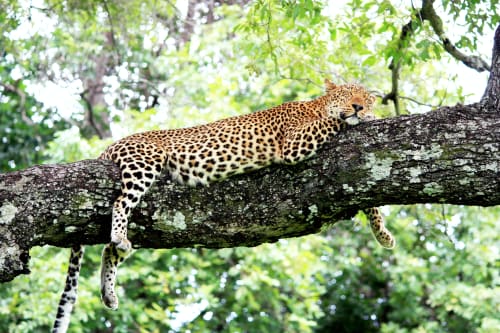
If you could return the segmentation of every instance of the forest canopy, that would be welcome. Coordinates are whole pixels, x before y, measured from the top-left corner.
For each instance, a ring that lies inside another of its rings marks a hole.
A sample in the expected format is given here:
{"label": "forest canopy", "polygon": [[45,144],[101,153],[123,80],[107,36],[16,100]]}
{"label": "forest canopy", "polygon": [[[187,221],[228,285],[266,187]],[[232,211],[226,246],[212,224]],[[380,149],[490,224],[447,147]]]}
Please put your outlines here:
{"label": "forest canopy", "polygon": [[[128,0],[68,1],[54,0],[20,1],[0,0],[0,172],[6,173],[39,164],[64,163],[95,157],[114,140],[139,131],[189,126],[264,109],[287,101],[310,99],[321,94],[324,77],[338,83],[359,82],[378,96],[376,112],[381,119],[434,111],[440,107],[480,102],[488,81],[494,32],[500,22],[499,1],[430,1],[326,1],[312,0],[144,1]],[[80,294],[70,327],[73,332],[499,332],[500,292],[499,208],[422,204],[385,206],[382,210],[399,243],[394,251],[383,250],[372,239],[363,214],[315,234],[251,248],[139,250],[120,268],[120,309],[115,312],[107,311],[99,300],[99,265],[101,245],[87,249],[82,270]],[[11,332],[46,332],[51,324],[64,281],[68,250],[45,246],[31,249],[30,273],[0,285],[0,326]],[[500,140],[500,130],[492,133]]]}

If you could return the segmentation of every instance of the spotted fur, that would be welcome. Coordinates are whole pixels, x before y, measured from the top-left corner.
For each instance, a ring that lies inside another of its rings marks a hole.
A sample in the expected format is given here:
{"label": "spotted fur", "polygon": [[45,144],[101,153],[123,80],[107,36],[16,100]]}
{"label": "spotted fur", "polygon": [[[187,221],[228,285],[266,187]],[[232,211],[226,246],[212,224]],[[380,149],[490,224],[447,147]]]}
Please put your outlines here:
{"label": "spotted fur", "polygon": [[[122,183],[121,194],[113,204],[111,242],[104,248],[101,265],[101,293],[104,304],[111,309],[118,308],[118,299],[114,291],[118,265],[130,254],[131,244],[127,237],[127,224],[131,212],[162,171],[181,183],[192,185],[203,184],[224,179],[233,175],[255,170],[274,163],[289,164],[297,163],[314,155],[319,147],[345,127],[374,119],[372,111],[375,97],[356,84],[336,85],[325,79],[326,94],[310,101],[289,102],[269,109],[237,117],[229,118],[204,125],[189,128],[153,131],[135,134],[120,140],[113,144],[104,151],[100,158],[113,161],[120,167]],[[375,237],[382,247],[393,248],[396,241],[385,227],[382,216],[376,207],[365,211],[370,220],[370,226]],[[69,316],[70,308],[57,312]],[[74,290],[76,298],[76,284]]]}
{"label": "spotted fur", "polygon": [[383,216],[380,212],[378,208],[371,208],[363,210],[367,216],[369,220],[372,233],[381,246],[390,249],[394,248],[395,244],[395,239],[389,230],[385,226]]}
{"label": "spotted fur", "polygon": [[85,247],[79,245],[72,248],[69,261],[65,288],[61,296],[52,332],[55,333],[66,332],[69,325],[70,316],[77,298],[78,279],[80,271],[84,248]]}

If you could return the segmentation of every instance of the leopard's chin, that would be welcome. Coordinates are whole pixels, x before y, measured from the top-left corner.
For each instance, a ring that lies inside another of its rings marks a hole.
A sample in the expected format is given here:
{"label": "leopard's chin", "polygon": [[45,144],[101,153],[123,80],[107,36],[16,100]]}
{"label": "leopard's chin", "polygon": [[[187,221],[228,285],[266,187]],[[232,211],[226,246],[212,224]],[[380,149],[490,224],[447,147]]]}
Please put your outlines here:
{"label": "leopard's chin", "polygon": [[348,125],[352,125],[350,126],[356,125],[360,123],[360,119],[356,116],[353,116],[346,118],[345,121]]}

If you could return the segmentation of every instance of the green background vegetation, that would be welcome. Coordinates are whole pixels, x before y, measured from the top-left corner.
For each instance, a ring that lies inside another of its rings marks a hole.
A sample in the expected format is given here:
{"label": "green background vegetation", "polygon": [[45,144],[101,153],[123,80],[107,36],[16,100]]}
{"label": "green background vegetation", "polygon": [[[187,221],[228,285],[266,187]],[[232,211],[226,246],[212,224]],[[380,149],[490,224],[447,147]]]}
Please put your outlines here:
{"label": "green background vegetation", "polygon": [[[392,89],[390,62],[400,63],[400,113],[428,112],[441,105],[478,101],[481,96],[471,95],[464,85],[475,77],[486,87],[487,74],[481,76],[446,53],[429,23],[421,21],[409,1],[324,1],[312,0],[278,1],[186,1],[131,0],[69,1],[0,1],[0,171],[7,172],[41,163],[60,163],[95,157],[114,139],[142,130],[187,126],[262,109],[287,101],[311,98],[320,94],[325,76],[336,82],[360,82],[381,97]],[[119,271],[120,310],[106,311],[99,299],[99,276],[100,246],[88,247],[82,272],[79,298],[69,331],[73,332],[500,332],[500,271],[499,228],[500,209],[440,205],[384,206],[387,222],[399,242],[394,251],[382,250],[371,237],[364,216],[358,215],[353,222],[343,222],[319,234],[250,248],[212,249],[137,250]],[[68,250],[45,247],[31,250],[31,274],[0,286],[0,332],[46,332],[51,325],[64,281]],[[450,38],[463,53],[480,55],[489,62],[492,39],[484,39],[499,21],[498,1],[441,1],[433,3]],[[380,98],[376,111],[380,117],[396,116],[393,105],[382,105]],[[411,21],[413,32],[410,39],[400,41],[402,26]]]}

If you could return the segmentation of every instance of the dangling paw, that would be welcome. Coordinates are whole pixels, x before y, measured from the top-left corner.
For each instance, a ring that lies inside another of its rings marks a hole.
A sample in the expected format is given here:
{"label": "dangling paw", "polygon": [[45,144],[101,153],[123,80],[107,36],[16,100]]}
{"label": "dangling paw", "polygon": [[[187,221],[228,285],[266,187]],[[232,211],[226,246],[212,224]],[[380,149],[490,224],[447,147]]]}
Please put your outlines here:
{"label": "dangling paw", "polygon": [[372,227],[373,234],[376,239],[381,246],[388,249],[392,249],[396,246],[396,241],[394,237],[390,232],[390,231],[385,228],[384,228],[380,230],[374,230]]}
{"label": "dangling paw", "polygon": [[106,307],[107,307],[115,311],[118,307],[118,299],[115,293],[115,288],[117,273],[117,269],[118,265],[123,257],[120,256],[116,247],[117,246],[112,243],[105,245],[102,253],[101,266],[101,298]]}
{"label": "dangling paw", "polygon": [[119,250],[125,253],[127,253],[131,251],[132,246],[130,241],[125,237],[121,237],[117,235],[112,235],[111,238],[111,243],[115,244],[117,250]]}
{"label": "dangling paw", "polygon": [[392,234],[385,226],[383,217],[378,208],[370,208],[363,211],[366,213],[370,221],[370,226],[372,233],[380,245],[385,248],[390,249],[394,248],[396,244],[396,240]]}
{"label": "dangling paw", "polygon": [[116,310],[118,307],[118,299],[113,289],[109,290],[105,287],[104,286],[101,290],[101,299],[105,306],[112,310]]}

